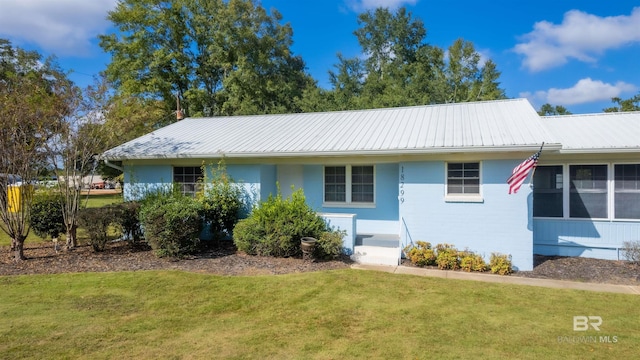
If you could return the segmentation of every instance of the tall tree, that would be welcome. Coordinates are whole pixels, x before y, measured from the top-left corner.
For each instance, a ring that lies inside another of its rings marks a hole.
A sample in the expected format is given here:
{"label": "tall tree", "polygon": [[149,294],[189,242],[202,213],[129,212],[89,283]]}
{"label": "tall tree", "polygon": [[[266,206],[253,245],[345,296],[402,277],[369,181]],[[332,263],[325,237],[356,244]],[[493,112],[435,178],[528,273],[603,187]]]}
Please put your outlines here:
{"label": "tall tree", "polygon": [[603,109],[604,112],[617,112],[636,111],[640,111],[640,93],[628,99],[622,99],[618,97],[611,98],[612,102],[618,104],[615,106]]}
{"label": "tall tree", "polygon": [[395,13],[386,8],[379,8],[359,15],[358,22],[361,27],[354,32],[362,49],[363,56],[350,59],[338,56],[337,72],[330,72],[334,98],[338,108],[361,108],[488,100],[505,98],[505,93],[499,86],[498,79],[500,75],[491,59],[484,62],[472,43],[460,39],[448,48],[448,56],[445,60],[445,51],[437,47],[424,43],[427,32],[421,20],[413,18],[411,13],[400,7]]}
{"label": "tall tree", "polygon": [[571,112],[564,107],[559,105],[554,106],[548,103],[546,103],[542,105],[538,111],[539,116],[561,115],[568,115],[572,114]]}
{"label": "tall tree", "polygon": [[[72,110],[72,101],[77,93],[76,89],[63,71],[50,59],[43,60],[40,54],[13,47],[9,41],[0,39],[0,107],[3,113],[3,119],[0,126],[0,217],[0,227],[12,240],[11,246],[16,261],[24,259],[24,242],[30,230],[29,219],[32,197],[30,186],[35,180],[40,169],[47,161],[46,147],[55,137],[58,129]],[[11,177],[21,180],[23,185],[19,187],[12,186]]]}
{"label": "tall tree", "polygon": [[282,17],[276,10],[269,14],[253,0],[122,0],[108,16],[120,33],[100,36],[100,46],[113,56],[106,70],[106,77],[114,83],[119,93],[126,96],[134,95],[164,101],[167,114],[174,107],[176,94],[181,98],[187,116],[208,116],[220,114],[271,113],[299,111],[295,101],[313,81],[304,71],[304,62],[289,49],[292,44],[292,30],[288,24],[280,24]]}

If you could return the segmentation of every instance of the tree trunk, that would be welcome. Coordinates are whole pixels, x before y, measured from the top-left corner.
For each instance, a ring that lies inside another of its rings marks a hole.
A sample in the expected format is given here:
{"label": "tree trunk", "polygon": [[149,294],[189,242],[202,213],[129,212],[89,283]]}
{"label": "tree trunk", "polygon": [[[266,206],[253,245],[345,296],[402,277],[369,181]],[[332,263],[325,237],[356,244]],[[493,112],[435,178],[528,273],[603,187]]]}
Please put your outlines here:
{"label": "tree trunk", "polygon": [[66,246],[67,250],[74,249],[77,245],[77,225],[67,226],[66,239]]}
{"label": "tree trunk", "polygon": [[26,259],[24,255],[24,243],[25,237],[21,237],[23,238],[12,239],[12,246],[14,253],[14,261],[18,262],[22,261]]}

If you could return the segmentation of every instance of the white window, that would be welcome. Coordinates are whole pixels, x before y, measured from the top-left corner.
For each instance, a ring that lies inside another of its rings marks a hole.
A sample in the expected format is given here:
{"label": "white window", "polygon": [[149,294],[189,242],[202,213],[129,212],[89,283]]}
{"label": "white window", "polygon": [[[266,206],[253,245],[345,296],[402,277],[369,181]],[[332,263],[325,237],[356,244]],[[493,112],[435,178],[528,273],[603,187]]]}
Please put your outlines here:
{"label": "white window", "polygon": [[324,203],[351,204],[373,204],[375,200],[375,185],[374,166],[370,165],[358,166],[347,165],[343,166],[324,166]]}
{"label": "white window", "polygon": [[480,182],[481,184],[481,171],[480,162],[450,162],[446,164],[446,186],[445,201],[450,202],[482,202]]}
{"label": "white window", "polygon": [[176,186],[183,194],[188,195],[195,196],[196,193],[201,190],[202,186],[203,175],[201,167],[174,167],[174,174],[173,181]]}

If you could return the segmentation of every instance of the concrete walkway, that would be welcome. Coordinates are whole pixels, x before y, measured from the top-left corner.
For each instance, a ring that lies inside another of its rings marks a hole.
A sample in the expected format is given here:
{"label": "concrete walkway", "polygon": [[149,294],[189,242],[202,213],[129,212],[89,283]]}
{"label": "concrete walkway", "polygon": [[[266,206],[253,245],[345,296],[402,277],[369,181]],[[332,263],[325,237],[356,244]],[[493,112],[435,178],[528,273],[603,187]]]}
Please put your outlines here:
{"label": "concrete walkway", "polygon": [[404,274],[433,277],[462,280],[468,280],[488,282],[543,287],[561,289],[584,290],[590,291],[619,293],[640,295],[640,286],[620,285],[579,282],[560,280],[533,278],[527,278],[515,276],[504,276],[486,273],[470,273],[459,271],[452,271],[402,266],[376,265],[363,264],[355,264],[350,267],[354,269],[380,271],[397,274]]}

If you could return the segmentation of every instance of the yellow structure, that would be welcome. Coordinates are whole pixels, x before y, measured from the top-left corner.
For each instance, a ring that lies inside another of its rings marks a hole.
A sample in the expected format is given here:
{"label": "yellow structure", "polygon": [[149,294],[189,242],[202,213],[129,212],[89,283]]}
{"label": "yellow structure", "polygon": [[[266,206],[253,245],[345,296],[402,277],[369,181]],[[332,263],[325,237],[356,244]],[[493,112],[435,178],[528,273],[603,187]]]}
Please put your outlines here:
{"label": "yellow structure", "polygon": [[[25,195],[31,195],[33,191],[32,187],[28,185],[16,186],[18,185],[9,185],[7,188],[7,201],[8,211],[12,213],[16,213],[20,211],[22,204],[22,200]],[[26,191],[29,194],[22,194]]]}

